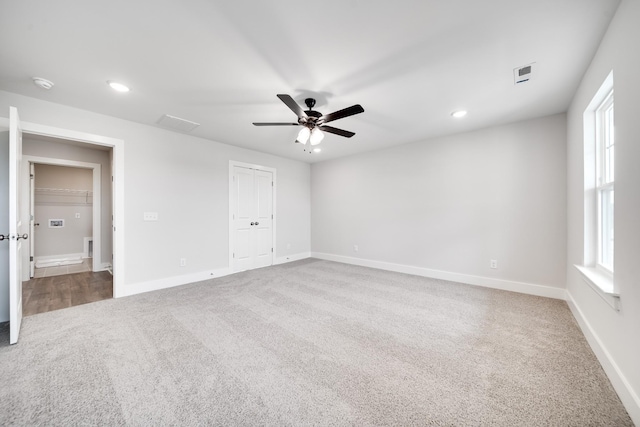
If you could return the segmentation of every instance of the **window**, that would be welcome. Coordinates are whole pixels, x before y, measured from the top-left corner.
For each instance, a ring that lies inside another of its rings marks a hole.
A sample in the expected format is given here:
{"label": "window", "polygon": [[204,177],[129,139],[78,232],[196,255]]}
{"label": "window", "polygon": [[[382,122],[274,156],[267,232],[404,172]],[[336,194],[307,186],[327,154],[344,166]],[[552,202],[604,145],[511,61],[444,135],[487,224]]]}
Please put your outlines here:
{"label": "window", "polygon": [[613,273],[614,241],[614,153],[615,142],[614,127],[614,104],[613,91],[610,91],[605,99],[595,111],[596,131],[596,178],[597,200],[597,221],[598,225],[597,240],[597,265],[609,272]]}
{"label": "window", "polygon": [[613,73],[611,71],[584,112],[584,263],[576,266],[585,281],[614,309],[619,310],[619,299],[614,280],[614,195],[615,161],[614,100]]}

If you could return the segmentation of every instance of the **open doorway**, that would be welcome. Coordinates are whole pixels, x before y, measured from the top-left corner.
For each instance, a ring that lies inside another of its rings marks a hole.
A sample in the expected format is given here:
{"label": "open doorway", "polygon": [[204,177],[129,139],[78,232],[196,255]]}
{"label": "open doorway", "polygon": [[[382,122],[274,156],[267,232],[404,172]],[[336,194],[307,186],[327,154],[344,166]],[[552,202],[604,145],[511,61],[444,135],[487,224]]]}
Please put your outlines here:
{"label": "open doorway", "polygon": [[53,164],[30,163],[30,219],[31,223],[30,258],[31,278],[50,277],[83,272],[93,271],[93,243],[94,227],[93,220],[94,208],[93,169],[81,167],[61,166]]}
{"label": "open doorway", "polygon": [[23,260],[23,272],[30,271],[28,280],[23,283],[23,312],[25,316],[101,300],[113,297],[112,256],[113,251],[111,174],[113,153],[112,148],[86,144],[55,138],[27,134],[23,136],[23,191],[31,193],[22,197],[23,203],[24,221],[30,224],[30,250]]}
{"label": "open doorway", "polygon": [[[23,207],[23,199],[28,196],[28,172],[26,186],[23,180],[23,137],[27,135],[38,138],[63,140],[68,145],[103,148],[109,152],[110,166],[103,168],[108,174],[102,184],[110,186],[112,198],[110,202],[111,214],[106,216],[108,233],[110,234],[112,247],[107,254],[110,261],[113,278],[112,292],[114,299],[126,295],[124,284],[124,260],[125,256],[124,237],[124,140],[67,129],[59,128],[32,122],[25,122],[20,120],[17,108],[10,106],[8,118],[0,117],[0,128],[6,128],[8,132],[0,132],[0,145],[6,144],[8,151],[8,157],[0,156],[0,161],[8,163],[7,198],[0,201],[8,212],[10,241],[6,259],[8,260],[7,276],[0,275],[0,288],[8,290],[8,313],[0,308],[2,319],[8,318],[10,326],[9,343],[14,344],[18,342],[23,314],[23,282],[30,280],[29,255],[22,244],[29,238],[29,211]],[[54,153],[48,157],[60,158],[60,153]],[[23,188],[27,188],[27,195],[23,195]],[[94,239],[94,258],[96,248]]]}

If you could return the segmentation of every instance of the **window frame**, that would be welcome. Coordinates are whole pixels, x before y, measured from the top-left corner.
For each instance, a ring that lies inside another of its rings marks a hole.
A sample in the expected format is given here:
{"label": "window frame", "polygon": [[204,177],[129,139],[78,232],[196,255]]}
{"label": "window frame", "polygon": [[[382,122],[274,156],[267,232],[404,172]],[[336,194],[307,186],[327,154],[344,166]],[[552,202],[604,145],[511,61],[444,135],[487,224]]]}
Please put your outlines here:
{"label": "window frame", "polygon": [[[607,182],[599,182],[599,177],[606,176],[601,159],[606,158],[602,140],[603,133],[608,129],[613,132],[613,129],[603,125],[602,116],[598,111],[608,111],[609,105],[613,105],[614,79],[612,69],[607,76],[584,111],[583,118],[584,157],[583,170],[584,183],[583,192],[583,224],[584,228],[583,253],[583,263],[574,265],[581,275],[584,282],[588,285],[612,308],[616,311],[620,311],[620,296],[614,277],[612,261],[610,270],[602,262],[601,238],[602,234],[602,192],[613,191],[613,179],[615,175],[615,170]],[[615,221],[611,209],[611,219]],[[615,246],[612,239],[611,249]]]}
{"label": "window frame", "polygon": [[[615,168],[614,95],[612,87],[603,100],[594,111],[595,117],[595,125],[596,163],[595,167],[596,177],[596,188],[597,199],[596,208],[597,226],[596,247],[597,251],[596,258],[596,267],[609,274],[614,274],[614,232],[615,226],[614,217],[615,202],[611,199],[612,210],[607,217],[611,224],[605,224],[605,204],[607,200],[604,194],[610,192],[610,197],[614,200]],[[610,264],[604,260],[606,251],[611,253],[611,259]],[[608,227],[611,229],[611,236],[606,235]],[[605,248],[607,238],[612,242]]]}

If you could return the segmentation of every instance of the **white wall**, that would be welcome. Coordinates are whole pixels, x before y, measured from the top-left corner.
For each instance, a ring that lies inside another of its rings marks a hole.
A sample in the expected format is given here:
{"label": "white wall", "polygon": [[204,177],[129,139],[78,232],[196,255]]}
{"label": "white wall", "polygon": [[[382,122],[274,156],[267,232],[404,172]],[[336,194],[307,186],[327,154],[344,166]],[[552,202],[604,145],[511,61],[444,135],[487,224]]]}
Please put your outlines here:
{"label": "white wall", "polygon": [[[42,192],[44,188],[53,189],[80,190],[86,192],[92,192],[93,171],[88,169],[36,164],[34,168],[35,176],[34,218],[36,223],[41,224],[34,230],[35,256],[36,262],[41,257],[48,257],[82,253],[84,246],[84,237],[91,237],[93,232],[92,203],[92,196],[87,197],[80,193],[72,196],[57,192]],[[64,219],[64,227],[58,228],[49,228],[49,219]],[[106,235],[111,236],[111,232],[107,229]]]}
{"label": "white wall", "polygon": [[[125,294],[132,289],[152,289],[154,281],[176,278],[172,283],[180,283],[199,274],[228,268],[228,175],[229,161],[233,160],[271,167],[277,169],[276,258],[308,254],[310,250],[310,168],[308,164],[164,130],[14,94],[0,91],[0,117],[8,117],[8,106],[16,106],[23,121],[105,136],[124,140],[125,230]],[[159,222],[143,222],[143,212],[159,212]],[[187,267],[179,267],[179,258],[187,258]],[[151,287],[139,286],[151,282]]]}
{"label": "white wall", "polygon": [[[46,188],[69,189],[85,191],[93,191],[92,178],[92,173],[91,169],[43,164],[37,164],[34,166],[35,172],[35,188]],[[23,140],[23,153],[28,142]],[[109,158],[108,153],[105,152],[105,158]]]}
{"label": "white wall", "polygon": [[[640,80],[637,75],[640,68],[640,50],[637,45],[640,38],[640,3],[636,0],[623,0],[611,23],[598,51],[582,80],[567,115],[568,147],[567,175],[568,219],[567,285],[570,304],[586,335],[635,423],[640,425],[640,199]],[[583,113],[611,69],[614,74],[616,152],[615,211],[615,281],[620,293],[621,310],[617,313],[583,281],[573,265],[583,263],[584,216],[583,207],[584,188],[583,167]]]}
{"label": "white wall", "polygon": [[[89,163],[100,164],[101,180],[100,178],[101,190],[101,249],[100,254],[101,260],[93,260],[95,265],[112,265],[111,257],[113,244],[111,229],[112,200],[111,183],[111,161],[109,151],[95,148],[91,145],[73,145],[53,140],[44,140],[40,137],[35,138],[25,133],[23,137],[23,155],[66,160]],[[41,229],[47,225],[40,221]],[[39,250],[36,246],[36,256]],[[38,173],[35,178],[38,179]]]}
{"label": "white wall", "polygon": [[[312,252],[319,256],[345,260],[349,257],[425,269],[424,274],[479,284],[487,284],[535,293],[536,286],[553,288],[548,296],[563,295],[565,280],[566,205],[565,200],[566,131],[564,114],[435,139],[312,165]],[[533,285],[527,289],[508,286],[515,281]],[[498,269],[490,269],[490,258],[498,261]],[[421,272],[412,267],[409,272]]]}

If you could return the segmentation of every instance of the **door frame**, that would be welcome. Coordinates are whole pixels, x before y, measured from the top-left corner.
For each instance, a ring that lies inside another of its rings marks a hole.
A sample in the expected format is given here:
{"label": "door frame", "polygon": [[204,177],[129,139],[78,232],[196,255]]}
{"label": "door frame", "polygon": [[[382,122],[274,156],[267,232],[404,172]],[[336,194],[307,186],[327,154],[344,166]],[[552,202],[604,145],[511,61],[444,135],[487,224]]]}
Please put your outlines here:
{"label": "door frame", "polygon": [[[101,215],[102,200],[101,183],[101,164],[77,161],[55,158],[25,155],[23,153],[23,174],[27,175],[24,179],[28,178],[30,168],[27,166],[38,164],[88,169],[92,169],[92,181],[93,201],[92,205],[93,255],[92,271],[95,272],[107,270],[102,264],[101,249],[102,232]],[[34,241],[34,232],[30,238]],[[35,257],[35,253],[31,253],[30,255]],[[99,263],[94,262],[97,259]],[[25,265],[23,262],[23,271]]]}
{"label": "door frame", "polygon": [[229,217],[228,215],[229,223],[228,227],[229,239],[229,250],[228,255],[229,259],[228,270],[231,273],[235,273],[233,266],[234,235],[233,230],[233,170],[235,166],[249,169],[258,170],[272,173],[273,180],[272,203],[272,212],[273,216],[272,227],[272,246],[274,249],[271,255],[271,265],[273,265],[276,258],[276,221],[277,217],[276,212],[276,194],[277,188],[276,169],[271,167],[248,163],[230,160],[229,163],[229,174],[228,178],[229,188]]}
{"label": "door frame", "polygon": [[60,128],[28,122],[22,122],[23,135],[35,135],[73,141],[91,145],[98,145],[112,148],[112,160],[111,164],[113,185],[112,196],[112,209],[113,217],[112,244],[113,258],[112,262],[113,282],[113,298],[125,296],[124,287],[125,276],[124,271],[125,248],[124,241],[124,188],[124,140],[83,132]]}

